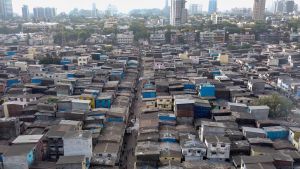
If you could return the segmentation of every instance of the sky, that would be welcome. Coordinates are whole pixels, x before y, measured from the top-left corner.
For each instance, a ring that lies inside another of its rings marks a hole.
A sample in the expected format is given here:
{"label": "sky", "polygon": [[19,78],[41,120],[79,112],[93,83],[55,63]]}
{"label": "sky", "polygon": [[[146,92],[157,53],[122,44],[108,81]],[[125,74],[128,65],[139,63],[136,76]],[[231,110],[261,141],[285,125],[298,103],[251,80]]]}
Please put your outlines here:
{"label": "sky", "polygon": [[[21,14],[21,9],[24,4],[28,5],[31,13],[33,7],[53,7],[57,8],[57,13],[64,12],[68,12],[75,8],[82,9],[92,9],[92,4],[96,2],[97,9],[101,10],[105,10],[109,4],[115,5],[118,9],[118,11],[126,13],[133,9],[144,8],[163,8],[165,4],[165,0],[12,0],[13,4],[13,8],[15,13]],[[245,7],[252,8],[253,2],[255,0],[218,0],[218,10],[223,11],[228,10],[235,7]],[[208,5],[208,0],[187,0],[187,8],[190,3],[202,4],[203,8],[203,11],[207,11]],[[271,5],[274,0],[267,0],[267,7],[271,6]],[[295,1],[300,2],[300,0]]]}

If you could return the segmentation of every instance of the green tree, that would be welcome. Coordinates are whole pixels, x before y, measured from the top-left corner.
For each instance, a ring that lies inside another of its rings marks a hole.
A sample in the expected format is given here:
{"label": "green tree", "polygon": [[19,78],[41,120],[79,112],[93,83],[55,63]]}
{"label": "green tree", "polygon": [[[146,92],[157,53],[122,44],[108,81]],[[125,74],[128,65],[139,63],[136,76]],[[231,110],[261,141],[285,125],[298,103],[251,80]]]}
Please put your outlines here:
{"label": "green tree", "polygon": [[40,64],[60,64],[61,59],[59,57],[55,57],[47,56],[46,57],[42,57],[40,60]]}
{"label": "green tree", "polygon": [[133,21],[130,26],[129,30],[133,31],[135,40],[138,41],[140,39],[148,39],[149,37],[148,29],[145,26],[144,21],[140,21],[136,20],[137,21]]}
{"label": "green tree", "polygon": [[288,117],[288,116],[291,112],[292,107],[293,109],[293,104],[291,101],[284,97],[277,94],[272,94],[272,95],[264,97],[258,98],[260,99],[255,100],[254,105],[266,105],[270,107],[270,111],[269,116],[271,118],[277,118]]}

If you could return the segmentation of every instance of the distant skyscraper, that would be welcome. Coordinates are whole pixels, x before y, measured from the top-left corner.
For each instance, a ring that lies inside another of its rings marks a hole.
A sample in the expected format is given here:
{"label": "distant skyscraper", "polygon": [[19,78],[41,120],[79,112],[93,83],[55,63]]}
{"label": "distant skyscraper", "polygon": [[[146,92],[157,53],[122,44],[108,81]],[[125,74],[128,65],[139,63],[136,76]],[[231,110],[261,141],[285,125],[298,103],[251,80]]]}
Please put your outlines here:
{"label": "distant skyscraper", "polygon": [[12,18],[13,16],[12,0],[0,0],[0,19],[4,19],[4,20]]}
{"label": "distant skyscraper", "polygon": [[253,20],[257,21],[261,21],[265,19],[265,12],[266,0],[254,0],[253,11],[253,17],[252,15]]}
{"label": "distant skyscraper", "polygon": [[107,16],[113,16],[117,15],[118,11],[117,7],[113,5],[109,4],[106,11],[105,12]]}
{"label": "distant skyscraper", "polygon": [[211,14],[217,12],[217,0],[209,0],[208,13]]}
{"label": "distant skyscraper", "polygon": [[295,4],[294,0],[287,0],[285,3],[285,13],[290,14],[288,13],[293,13],[295,9]]}
{"label": "distant skyscraper", "polygon": [[52,18],[56,16],[56,8],[46,7],[47,8],[39,7],[35,7],[37,8],[33,8],[33,12],[35,20],[36,19],[48,19]]}
{"label": "distant skyscraper", "polygon": [[166,18],[170,18],[170,11],[169,0],[165,0],[165,6],[163,10],[164,15]]}
{"label": "distant skyscraper", "polygon": [[34,8],[33,9],[34,18],[36,19],[44,19],[46,17],[45,13],[45,9],[41,7],[36,7]]}
{"label": "distant skyscraper", "polygon": [[29,9],[27,5],[23,5],[22,10],[22,17],[26,19],[29,18]]}
{"label": "distant skyscraper", "polygon": [[92,6],[92,17],[97,17],[97,10],[96,3],[93,3]]}
{"label": "distant skyscraper", "polygon": [[189,9],[189,14],[193,15],[198,14],[202,12],[201,5],[197,4],[190,4]]}
{"label": "distant skyscraper", "polygon": [[174,26],[179,26],[186,23],[187,21],[187,9],[185,7],[186,0],[171,0],[171,4],[170,17],[170,24]]}
{"label": "distant skyscraper", "polygon": [[284,10],[285,2],[285,0],[276,0],[274,3],[274,14],[278,14],[276,15],[280,14],[279,15],[283,14]]}
{"label": "distant skyscraper", "polygon": [[52,18],[56,16],[56,8],[54,8],[46,7],[45,10],[45,17],[48,18]]}

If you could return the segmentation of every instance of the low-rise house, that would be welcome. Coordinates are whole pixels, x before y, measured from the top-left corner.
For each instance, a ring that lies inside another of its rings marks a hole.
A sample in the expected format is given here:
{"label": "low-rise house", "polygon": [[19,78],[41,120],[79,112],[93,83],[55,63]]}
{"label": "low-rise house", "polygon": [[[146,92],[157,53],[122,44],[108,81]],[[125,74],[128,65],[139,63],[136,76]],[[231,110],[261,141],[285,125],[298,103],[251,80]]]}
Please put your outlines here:
{"label": "low-rise house", "polygon": [[248,81],[248,89],[251,91],[255,94],[260,94],[264,92],[265,90],[265,81],[261,79],[252,79]]}
{"label": "low-rise house", "polygon": [[77,60],[78,60],[78,66],[82,66],[87,65],[90,59],[90,56],[79,56]]}
{"label": "low-rise house", "polygon": [[270,108],[267,106],[248,106],[248,113],[249,113],[257,120],[267,120],[269,115]]}
{"label": "low-rise house", "polygon": [[181,162],[181,159],[182,157],[180,145],[178,143],[162,142],[160,144],[160,152],[159,161],[163,164],[168,164],[170,162]]}
{"label": "low-rise house", "polygon": [[285,127],[279,126],[272,126],[270,127],[263,127],[264,132],[265,131],[267,138],[272,139],[270,140],[283,139],[287,139],[289,134],[289,132]]}
{"label": "low-rise house", "polygon": [[38,135],[20,135],[11,143],[14,145],[20,145],[31,144],[35,145],[34,152],[35,160],[43,160],[45,156],[43,144],[42,140],[44,135],[40,135],[42,134]]}
{"label": "low-rise house", "polygon": [[200,84],[199,91],[199,96],[202,97],[209,97],[207,98],[215,97],[215,86],[210,84],[202,84],[201,86]]}
{"label": "low-rise house", "polygon": [[74,110],[78,110],[87,111],[91,110],[91,101],[89,100],[83,100],[76,99],[72,100],[72,109]]}
{"label": "low-rise house", "polygon": [[135,150],[135,155],[137,159],[137,160],[146,161],[153,161],[155,162],[159,160],[160,152],[160,146],[158,142],[147,141],[145,142],[138,142],[136,147]]}
{"label": "low-rise house", "polygon": [[247,33],[245,34],[238,34],[234,33],[236,34],[231,34],[229,35],[229,39],[231,42],[244,43],[242,42],[251,43],[255,42],[255,36],[256,35]]}
{"label": "low-rise house", "polygon": [[257,137],[261,138],[265,138],[266,136],[265,131],[263,129],[251,127],[242,127],[243,135],[247,138],[257,138]]}
{"label": "low-rise house", "polygon": [[298,151],[300,149],[299,144],[300,132],[300,128],[296,127],[290,127],[289,130],[289,134],[288,138],[289,140]]}
{"label": "low-rise house", "polygon": [[19,118],[15,118],[14,117],[10,118],[0,118],[0,139],[3,139],[8,140],[14,137],[16,137],[20,135],[21,133],[20,121]]}
{"label": "low-rise house", "polygon": [[72,125],[63,125],[59,124],[61,125],[52,126],[45,136],[45,142],[47,146],[47,155],[50,160],[57,160],[59,157],[64,155],[64,147],[63,138],[66,133],[71,131],[75,131],[76,129],[76,127]]}
{"label": "low-rise house", "polygon": [[88,169],[88,164],[87,166],[86,160],[84,155],[78,155],[76,156],[60,156],[60,157],[57,162],[56,165],[56,169]]}
{"label": "low-rise house", "polygon": [[273,163],[274,161],[272,157],[273,156],[242,156],[241,159],[241,169],[255,168],[260,169],[258,168],[264,169],[268,168],[269,169],[276,169],[276,168]]}
{"label": "low-rise house", "polygon": [[120,44],[132,44],[134,41],[134,36],[133,32],[126,32],[122,34],[117,34],[117,43]]}
{"label": "low-rise house", "polygon": [[161,32],[157,32],[157,33],[150,34],[150,42],[153,44],[161,44],[165,43],[166,38],[165,37],[165,33]]}
{"label": "low-rise house", "polygon": [[229,159],[230,155],[230,147],[231,143],[229,139],[227,137],[217,136],[207,136],[209,137],[205,137],[205,143],[207,147],[207,158],[210,160],[219,160],[223,161],[224,160]]}
{"label": "low-rise house", "polygon": [[30,166],[34,163],[35,159],[35,150],[36,144],[20,144],[18,145],[14,145],[10,147],[9,148],[4,154],[3,156],[4,156],[3,164],[5,169],[29,169]]}
{"label": "low-rise house", "polygon": [[159,108],[161,110],[172,110],[172,96],[157,96],[156,100],[157,108]]}
{"label": "low-rise house", "polygon": [[96,108],[110,108],[112,104],[114,96],[114,94],[110,92],[103,92],[105,93],[101,93],[100,96],[97,97],[95,102]]}
{"label": "low-rise house", "polygon": [[206,147],[204,143],[197,139],[195,135],[188,134],[188,135],[180,137],[180,144],[182,152],[183,157],[185,161],[195,161],[202,160],[204,159],[202,158],[206,156]]}
{"label": "low-rise house", "polygon": [[96,145],[93,151],[93,156],[91,162],[93,165],[108,166],[117,166],[119,161],[120,151],[120,144],[118,143],[100,143]]}
{"label": "low-rise house", "polygon": [[225,134],[225,130],[226,126],[223,123],[217,122],[201,121],[201,128],[199,129],[199,133],[200,141],[204,141],[206,137],[211,136],[224,136]]}
{"label": "low-rise house", "polygon": [[68,132],[63,136],[63,140],[64,156],[72,156],[83,155],[89,160],[92,156],[92,147],[93,149],[92,140],[92,133],[89,131],[70,131],[72,132]]}

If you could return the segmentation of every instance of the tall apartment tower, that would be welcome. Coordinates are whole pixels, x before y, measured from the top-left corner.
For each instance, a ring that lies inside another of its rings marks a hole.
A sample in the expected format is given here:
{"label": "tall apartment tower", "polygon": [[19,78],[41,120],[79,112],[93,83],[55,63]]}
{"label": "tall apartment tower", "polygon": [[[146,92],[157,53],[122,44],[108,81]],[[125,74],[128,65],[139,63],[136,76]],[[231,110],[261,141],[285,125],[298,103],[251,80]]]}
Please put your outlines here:
{"label": "tall apartment tower", "polygon": [[209,0],[208,13],[211,14],[217,12],[217,0]]}
{"label": "tall apartment tower", "polygon": [[13,16],[12,0],[0,0],[0,19],[6,20],[12,18]]}
{"label": "tall apartment tower", "polygon": [[24,19],[28,19],[29,17],[29,9],[28,5],[23,5],[22,10],[22,16]]}
{"label": "tall apartment tower", "polygon": [[274,14],[278,15],[282,15],[284,12],[285,4],[285,0],[276,0],[274,3]]}
{"label": "tall apartment tower", "polygon": [[254,0],[253,10],[253,14],[252,19],[256,21],[263,21],[265,18],[265,12],[266,0]]}
{"label": "tall apartment tower", "polygon": [[166,18],[170,18],[170,11],[169,0],[165,0],[165,6],[163,10],[164,15]]}
{"label": "tall apartment tower", "polygon": [[97,17],[97,8],[96,3],[93,3],[92,6],[92,17],[95,17],[93,18]]}
{"label": "tall apartment tower", "polygon": [[186,0],[171,0],[171,4],[170,17],[170,24],[174,26],[179,26],[183,24],[187,23],[187,9],[185,8]]}
{"label": "tall apartment tower", "polygon": [[295,4],[294,0],[287,0],[285,3],[285,13],[289,14],[294,12],[295,8]]}

